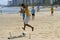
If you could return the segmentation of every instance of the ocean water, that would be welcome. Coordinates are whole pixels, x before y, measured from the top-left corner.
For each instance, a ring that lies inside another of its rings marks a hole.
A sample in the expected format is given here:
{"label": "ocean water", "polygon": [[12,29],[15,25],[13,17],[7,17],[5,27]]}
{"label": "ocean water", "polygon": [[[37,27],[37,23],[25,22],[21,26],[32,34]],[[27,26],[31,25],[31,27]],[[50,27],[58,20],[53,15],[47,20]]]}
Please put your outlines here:
{"label": "ocean water", "polygon": [[0,13],[18,13],[20,11],[20,7],[0,7]]}
{"label": "ocean water", "polygon": [[[20,7],[0,7],[0,13],[18,13],[20,11]],[[32,7],[29,7],[29,11],[31,11]],[[38,7],[33,7],[36,9]]]}
{"label": "ocean water", "polygon": [[[20,9],[20,7],[0,7],[0,14],[9,14],[14,13],[12,14],[19,13]],[[40,7],[40,11],[43,12],[48,12],[46,11],[50,12],[50,8],[46,8]],[[54,8],[54,11],[60,11],[60,7],[56,8]],[[31,11],[32,7],[29,7],[29,11]],[[37,7],[34,7],[36,11],[37,11]]]}

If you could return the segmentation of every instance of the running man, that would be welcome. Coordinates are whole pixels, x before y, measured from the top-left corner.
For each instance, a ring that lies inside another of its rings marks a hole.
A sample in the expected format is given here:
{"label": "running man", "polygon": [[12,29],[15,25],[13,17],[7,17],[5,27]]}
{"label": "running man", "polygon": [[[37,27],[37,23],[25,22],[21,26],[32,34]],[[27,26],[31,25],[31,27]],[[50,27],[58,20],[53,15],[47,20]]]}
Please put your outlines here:
{"label": "running man", "polygon": [[35,10],[33,6],[31,11],[32,15],[32,19],[36,18],[35,17]]}
{"label": "running man", "polygon": [[30,14],[28,9],[28,5],[23,5],[24,9],[25,7],[25,12],[26,18],[24,20],[24,26],[23,30],[25,30],[26,26],[30,27],[32,30],[33,31],[34,31],[34,27],[33,27],[30,25],[28,23],[30,19]]}

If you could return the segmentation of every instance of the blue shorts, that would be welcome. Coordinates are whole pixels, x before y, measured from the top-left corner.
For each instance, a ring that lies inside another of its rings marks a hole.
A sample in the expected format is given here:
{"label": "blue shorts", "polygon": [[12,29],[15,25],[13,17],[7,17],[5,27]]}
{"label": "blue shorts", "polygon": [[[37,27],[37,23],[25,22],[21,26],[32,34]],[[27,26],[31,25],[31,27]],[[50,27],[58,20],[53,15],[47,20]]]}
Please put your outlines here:
{"label": "blue shorts", "polygon": [[23,21],[25,17],[25,13],[22,13]]}

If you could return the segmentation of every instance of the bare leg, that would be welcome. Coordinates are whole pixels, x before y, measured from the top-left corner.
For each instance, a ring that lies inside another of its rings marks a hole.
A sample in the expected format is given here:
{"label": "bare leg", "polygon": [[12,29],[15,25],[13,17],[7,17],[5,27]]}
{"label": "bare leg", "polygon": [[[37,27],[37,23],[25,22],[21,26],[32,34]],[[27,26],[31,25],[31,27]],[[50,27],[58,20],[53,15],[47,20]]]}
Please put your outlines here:
{"label": "bare leg", "polygon": [[26,24],[24,24],[24,31],[26,27]]}
{"label": "bare leg", "polygon": [[32,20],[34,20],[34,16],[32,16]]}
{"label": "bare leg", "polygon": [[53,13],[50,14],[53,16]]}
{"label": "bare leg", "polygon": [[24,22],[24,27],[21,29],[25,30],[26,26]]}
{"label": "bare leg", "polygon": [[28,24],[24,24],[24,28],[23,29],[24,31],[27,25],[28,27],[32,28],[32,31],[34,31],[34,27],[32,27],[32,26]]}
{"label": "bare leg", "polygon": [[33,29],[31,30],[34,31],[34,29],[31,25],[27,24],[24,24],[27,26]]}
{"label": "bare leg", "polygon": [[52,17],[53,15],[53,10],[51,13]]}

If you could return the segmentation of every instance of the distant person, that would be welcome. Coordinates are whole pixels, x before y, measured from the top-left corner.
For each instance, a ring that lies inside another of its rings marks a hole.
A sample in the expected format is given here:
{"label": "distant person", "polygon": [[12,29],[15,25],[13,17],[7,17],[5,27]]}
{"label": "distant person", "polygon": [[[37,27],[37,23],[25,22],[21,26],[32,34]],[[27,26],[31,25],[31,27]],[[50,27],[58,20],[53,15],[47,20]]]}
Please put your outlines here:
{"label": "distant person", "polygon": [[31,11],[32,15],[32,19],[36,18],[35,17],[35,10],[33,6]]}
{"label": "distant person", "polygon": [[25,11],[23,7],[22,6],[25,4],[21,4],[21,9],[20,13],[22,14],[23,21],[25,17]]}
{"label": "distant person", "polygon": [[24,20],[24,27],[23,29],[24,31],[27,25],[29,27],[33,29],[31,30],[34,31],[34,27],[33,27],[30,25],[28,23],[30,19],[30,14],[28,9],[28,5],[23,5],[23,6],[25,9],[25,14],[26,16]]}
{"label": "distant person", "polygon": [[54,11],[53,6],[51,8],[51,15],[53,15]]}
{"label": "distant person", "polygon": [[40,9],[38,5],[37,7],[37,11],[38,13]]}

